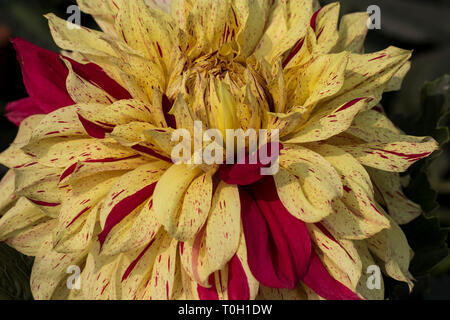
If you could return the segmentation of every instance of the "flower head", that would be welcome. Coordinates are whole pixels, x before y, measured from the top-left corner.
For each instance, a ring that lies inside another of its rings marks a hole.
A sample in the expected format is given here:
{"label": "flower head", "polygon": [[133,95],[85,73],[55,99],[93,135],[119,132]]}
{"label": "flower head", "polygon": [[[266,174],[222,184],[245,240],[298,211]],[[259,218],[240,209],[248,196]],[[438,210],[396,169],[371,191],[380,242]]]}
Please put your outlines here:
{"label": "flower head", "polygon": [[[3,216],[0,222],[0,238],[23,253],[36,257],[30,284],[35,298],[110,299],[318,299],[383,299],[383,290],[368,290],[366,269],[377,262],[389,277],[413,284],[408,268],[413,254],[399,226],[421,214],[420,207],[404,197],[398,174],[438,148],[433,138],[406,136],[389,121],[379,103],[384,92],[398,90],[409,67],[411,52],[391,47],[376,53],[364,54],[367,13],[345,15],[338,27],[339,3],[320,8],[316,0],[77,0],[81,9],[95,18],[103,31],[75,27],[51,14],[47,16],[55,43],[66,52],[60,55],[38,48],[20,39],[14,40],[30,97],[8,105],[8,118],[21,126],[14,144],[0,156],[0,161],[11,169],[1,183]],[[279,133],[281,151],[272,154],[281,168],[272,176],[263,176],[259,170],[263,163],[230,164],[172,164],[173,134],[180,128],[194,134],[196,121],[201,121],[205,130],[252,129]],[[82,269],[80,290],[66,288],[67,268],[74,265]]]}

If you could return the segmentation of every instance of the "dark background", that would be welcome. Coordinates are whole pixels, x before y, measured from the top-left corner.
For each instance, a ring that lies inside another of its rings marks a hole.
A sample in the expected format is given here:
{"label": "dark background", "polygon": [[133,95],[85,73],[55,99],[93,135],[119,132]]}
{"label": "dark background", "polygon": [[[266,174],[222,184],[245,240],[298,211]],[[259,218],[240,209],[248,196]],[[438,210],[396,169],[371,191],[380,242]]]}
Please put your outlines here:
{"label": "dark background", "polygon": [[[449,86],[449,79],[446,78],[433,85],[429,84],[426,92],[421,90],[425,82],[432,81],[450,73],[450,0],[340,0],[342,14],[359,11],[365,11],[369,5],[378,5],[381,9],[381,30],[370,31],[366,44],[366,51],[371,52],[383,49],[390,45],[413,50],[412,69],[404,81],[403,89],[399,92],[386,94],[383,100],[383,104],[389,115],[399,127],[409,134],[434,136],[447,130],[448,126]],[[407,194],[424,207],[425,215],[416,222],[404,228],[416,253],[412,268],[418,282],[411,296],[402,284],[386,280],[387,294],[390,299],[450,299],[450,260],[445,242],[447,232],[450,227],[450,175],[449,148],[443,145],[441,153],[435,155],[431,160],[423,161],[410,170],[412,181],[406,190]],[[15,53],[9,41],[10,38],[19,36],[42,47],[58,51],[52,40],[43,14],[53,12],[62,17],[69,17],[65,10],[76,1],[62,0],[0,0],[0,151],[6,149],[16,135],[17,128],[3,117],[5,105],[9,102],[27,96],[23,86],[20,68],[15,59]],[[31,260],[21,256],[4,247],[8,254],[0,252],[0,298],[30,298],[26,286]],[[81,24],[91,27],[96,26],[90,17],[83,15]],[[20,270],[20,274],[13,276],[9,270],[11,261],[14,261],[14,268]],[[0,168],[0,177],[6,172],[6,168]],[[323,0],[322,5],[335,1]],[[8,263],[1,257],[8,257]],[[2,291],[2,285],[9,287]],[[23,284],[16,279],[23,279]],[[444,127],[436,130],[436,126]],[[428,241],[422,239],[433,239]]]}

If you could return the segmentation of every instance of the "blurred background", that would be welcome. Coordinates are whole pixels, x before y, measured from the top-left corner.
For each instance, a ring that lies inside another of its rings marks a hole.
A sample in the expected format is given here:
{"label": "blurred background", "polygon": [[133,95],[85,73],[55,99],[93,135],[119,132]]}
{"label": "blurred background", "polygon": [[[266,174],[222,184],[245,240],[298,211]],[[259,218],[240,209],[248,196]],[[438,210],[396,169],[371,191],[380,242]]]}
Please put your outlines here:
{"label": "blurred background", "polygon": [[[366,11],[370,5],[378,5],[381,10],[381,30],[370,30],[366,45],[366,52],[372,52],[380,50],[392,45],[406,49],[414,50],[411,70],[404,82],[403,89],[399,92],[386,94],[383,100],[383,105],[391,119],[408,134],[433,136],[441,143],[442,149],[431,158],[416,164],[405,176],[405,191],[410,198],[422,205],[425,215],[403,228],[416,254],[411,266],[411,270],[417,281],[414,291],[410,294],[405,285],[386,279],[386,291],[388,299],[450,299],[450,260],[447,247],[447,233],[450,227],[450,162],[448,142],[448,113],[450,98],[449,77],[444,76],[450,73],[450,0],[341,0],[341,14],[359,11]],[[76,2],[68,0],[0,0],[0,151],[6,149],[16,136],[17,128],[3,117],[4,109],[7,103],[27,96],[22,80],[20,68],[9,40],[13,37],[21,37],[44,48],[57,51],[50,35],[44,14],[52,11],[61,17],[68,17],[67,8]],[[0,243],[0,299],[31,299],[28,286],[28,282],[32,259],[22,256],[4,245]],[[82,15],[82,24],[89,27],[96,28],[95,24],[89,16]],[[0,168],[0,177],[6,173],[6,168]],[[321,0],[324,5],[335,1]]]}

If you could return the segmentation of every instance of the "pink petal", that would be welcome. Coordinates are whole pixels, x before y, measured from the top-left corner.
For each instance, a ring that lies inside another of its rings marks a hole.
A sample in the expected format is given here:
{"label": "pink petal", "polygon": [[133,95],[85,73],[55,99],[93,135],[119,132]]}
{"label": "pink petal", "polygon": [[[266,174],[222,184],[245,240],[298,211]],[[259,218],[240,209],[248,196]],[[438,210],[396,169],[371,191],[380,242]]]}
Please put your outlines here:
{"label": "pink petal", "polygon": [[17,56],[22,68],[23,77],[25,86],[30,96],[39,108],[45,113],[49,113],[62,107],[74,104],[66,89],[66,79],[68,75],[68,71],[58,54],[41,48],[20,38],[17,38],[12,41],[17,52]]}
{"label": "pink petal", "polygon": [[[250,158],[247,151],[244,156],[245,158],[242,164],[226,165],[222,165],[219,169],[218,174],[221,179],[228,184],[232,184],[244,186],[252,184],[256,182],[264,177],[261,173],[261,169],[265,167],[269,167],[271,165],[263,165],[258,154],[258,159],[257,164],[250,164]],[[271,159],[271,163],[275,162],[279,155],[279,153],[275,154],[274,152],[272,155],[272,142],[271,144],[267,144],[261,147],[265,152],[267,148],[267,154]],[[278,143],[279,147],[278,151],[282,149],[282,145]]]}
{"label": "pink petal", "polygon": [[[13,43],[17,53],[17,58],[21,65],[24,83],[30,98],[11,103],[8,107],[7,114],[8,119],[19,126],[23,119],[35,114],[45,114],[50,113],[62,107],[75,104],[66,90],[66,80],[69,72],[66,66],[61,60],[60,55],[54,52],[43,49],[21,38],[15,38]],[[91,63],[83,65],[69,58],[67,58],[71,63],[76,73],[81,77],[104,90],[114,98],[118,100],[131,98],[130,94],[114,80],[107,75],[99,66]]]}
{"label": "pink petal", "polygon": [[209,282],[211,286],[210,288],[206,288],[199,285],[197,287],[197,292],[200,300],[219,300],[219,299],[215,284],[214,274],[212,274],[209,279]]}
{"label": "pink petal", "polygon": [[244,231],[247,245],[248,261],[252,273],[263,285],[274,288],[286,288],[293,289],[305,275],[309,267],[311,252],[311,241],[305,223],[291,215],[282,204],[278,197],[273,177],[267,176],[252,186],[240,188],[241,212]]}
{"label": "pink petal", "polygon": [[247,277],[239,257],[236,255],[229,261],[228,280],[228,296],[229,300],[250,300],[250,291],[248,282]]}
{"label": "pink petal", "polygon": [[360,300],[358,295],[342,284],[331,276],[316,253],[313,250],[311,263],[308,271],[302,281],[317,294],[322,297],[328,300]]}
{"label": "pink petal", "polygon": [[45,114],[35,103],[31,97],[26,98],[9,103],[6,107],[6,115],[7,119],[16,125],[20,127],[21,122],[27,118],[33,115],[38,114]]}

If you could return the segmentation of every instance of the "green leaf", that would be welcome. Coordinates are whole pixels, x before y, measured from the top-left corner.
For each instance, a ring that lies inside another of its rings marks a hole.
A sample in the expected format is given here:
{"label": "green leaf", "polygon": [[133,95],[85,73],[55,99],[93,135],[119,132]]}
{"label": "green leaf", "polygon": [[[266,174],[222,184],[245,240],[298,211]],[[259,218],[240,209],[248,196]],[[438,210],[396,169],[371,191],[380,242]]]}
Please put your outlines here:
{"label": "green leaf", "polygon": [[[419,115],[404,117],[402,126],[408,134],[419,136],[432,136],[440,143],[440,149],[431,156],[413,165],[406,174],[410,179],[409,185],[404,189],[406,196],[423,207],[424,214],[415,220],[402,227],[410,245],[414,252],[414,256],[410,266],[410,271],[417,280],[412,296],[423,293],[428,284],[431,272],[435,274],[446,272],[445,267],[450,264],[444,262],[449,258],[449,250],[447,246],[447,240],[448,230],[443,229],[439,220],[436,216],[439,206],[437,199],[438,194],[429,181],[429,170],[435,160],[444,155],[442,150],[449,141],[449,131],[445,124],[449,114],[450,90],[450,76],[447,75],[432,82],[426,82],[421,92],[421,110]],[[409,295],[407,285],[390,279],[386,279],[385,284],[387,297],[394,300],[408,298]]]}
{"label": "green leaf", "polygon": [[31,257],[24,256],[4,243],[0,243],[0,300],[31,300],[32,296],[30,286],[30,277],[33,260]]}

